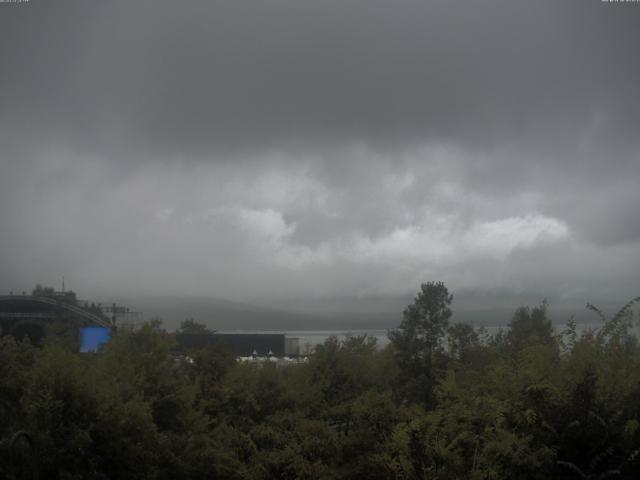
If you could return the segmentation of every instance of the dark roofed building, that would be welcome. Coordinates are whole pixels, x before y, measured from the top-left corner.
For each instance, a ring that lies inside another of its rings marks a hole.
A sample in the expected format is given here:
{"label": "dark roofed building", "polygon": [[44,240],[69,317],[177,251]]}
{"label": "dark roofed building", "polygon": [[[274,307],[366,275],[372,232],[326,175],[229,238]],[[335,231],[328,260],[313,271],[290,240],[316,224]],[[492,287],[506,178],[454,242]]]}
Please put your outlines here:
{"label": "dark roofed building", "polygon": [[217,345],[229,351],[236,356],[241,357],[252,356],[254,353],[261,356],[272,355],[278,357],[283,357],[286,355],[296,355],[298,352],[286,347],[288,340],[284,334],[233,333],[197,334],[187,334],[177,334],[176,338],[179,348],[185,350],[197,348],[202,348],[212,345]]}
{"label": "dark roofed building", "polygon": [[[67,331],[79,332],[82,327],[101,327],[108,328],[112,327],[110,320],[101,313],[83,308],[77,305],[75,295],[71,292],[54,292],[50,295],[48,290],[45,290],[46,295],[0,295],[0,335],[11,335],[20,340],[27,336],[33,344],[41,344],[46,336],[51,333],[53,325],[63,326]],[[34,292],[38,293],[37,288]]]}

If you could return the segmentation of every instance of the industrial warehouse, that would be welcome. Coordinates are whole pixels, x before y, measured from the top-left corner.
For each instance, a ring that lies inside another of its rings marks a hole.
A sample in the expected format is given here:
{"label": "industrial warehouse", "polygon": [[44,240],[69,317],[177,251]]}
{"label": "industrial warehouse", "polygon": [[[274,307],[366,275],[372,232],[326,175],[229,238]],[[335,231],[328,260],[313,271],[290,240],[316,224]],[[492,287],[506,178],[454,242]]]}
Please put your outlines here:
{"label": "industrial warehouse", "polygon": [[298,338],[288,336],[278,333],[241,333],[224,333],[196,334],[184,333],[175,335],[180,349],[185,350],[204,348],[211,345],[216,345],[229,351],[237,357],[274,357],[278,358],[298,356],[300,352]]}
{"label": "industrial warehouse", "polygon": [[78,339],[80,351],[89,351],[97,349],[98,345],[108,339],[116,326],[119,317],[130,315],[127,309],[113,305],[109,307],[78,301],[73,291],[56,291],[52,288],[37,285],[30,296],[25,292],[0,296],[0,336],[9,335],[21,340],[26,338],[35,345],[41,345],[48,336],[67,336]]}
{"label": "industrial warehouse", "polygon": [[[0,296],[0,336],[9,335],[21,340],[27,338],[33,345],[42,345],[46,338],[53,336],[65,336],[77,340],[79,352],[97,352],[101,345],[105,344],[117,330],[118,325],[125,324],[131,325],[140,320],[142,313],[132,311],[128,308],[113,304],[106,306],[77,299],[76,294],[72,291],[57,291],[52,288],[38,285],[29,296],[25,291],[18,294],[11,292],[7,295]],[[240,359],[277,359],[297,357],[300,351],[298,338],[287,336],[281,333],[219,333],[175,333],[176,352],[184,353],[190,350],[216,346],[228,351]]]}

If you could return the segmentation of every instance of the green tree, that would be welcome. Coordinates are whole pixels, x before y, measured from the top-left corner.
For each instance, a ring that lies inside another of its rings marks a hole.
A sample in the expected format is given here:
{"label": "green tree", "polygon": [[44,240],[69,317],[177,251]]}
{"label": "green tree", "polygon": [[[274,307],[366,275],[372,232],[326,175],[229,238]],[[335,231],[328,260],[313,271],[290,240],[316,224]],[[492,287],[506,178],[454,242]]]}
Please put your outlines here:
{"label": "green tree", "polygon": [[196,321],[192,318],[187,318],[181,322],[178,333],[189,334],[212,334],[216,331],[211,329],[204,324]]}
{"label": "green tree", "polygon": [[40,284],[36,284],[36,285],[32,291],[32,296],[39,297],[55,297],[55,289],[52,287],[43,286]]}
{"label": "green tree", "polygon": [[433,406],[433,389],[436,378],[437,357],[442,355],[442,340],[447,329],[449,320],[452,314],[450,307],[453,297],[443,282],[430,282],[421,285],[421,290],[413,301],[403,312],[403,320],[397,329],[390,330],[388,336],[395,350],[396,360],[400,369],[399,386],[406,400],[419,402],[427,406]]}
{"label": "green tree", "polygon": [[448,337],[447,335],[448,351],[449,355],[453,358],[459,360],[463,363],[467,364],[472,357],[473,351],[478,349],[479,345],[479,337],[476,331],[471,325],[463,323],[457,323],[448,327]]}
{"label": "green tree", "polygon": [[528,343],[544,343],[549,344],[553,342],[553,331],[552,322],[547,316],[548,303],[545,299],[540,305],[531,309],[527,306],[523,306],[518,308],[509,324],[509,331],[507,335],[508,342],[516,349],[520,349]]}

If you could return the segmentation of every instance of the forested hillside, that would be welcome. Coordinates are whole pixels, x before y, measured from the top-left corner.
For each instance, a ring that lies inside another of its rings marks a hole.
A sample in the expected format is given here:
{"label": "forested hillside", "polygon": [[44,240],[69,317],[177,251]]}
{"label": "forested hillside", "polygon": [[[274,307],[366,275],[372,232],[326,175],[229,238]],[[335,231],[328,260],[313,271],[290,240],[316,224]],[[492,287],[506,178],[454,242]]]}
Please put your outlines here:
{"label": "forested hillside", "polygon": [[370,337],[334,338],[317,347],[307,362],[281,369],[269,364],[238,364],[229,354],[213,347],[177,357],[172,338],[157,321],[119,332],[100,354],[78,354],[60,338],[39,349],[12,337],[0,338],[0,478],[71,479],[461,479],[638,478],[640,467],[640,343],[628,333],[634,319],[631,302],[610,319],[602,318],[602,328],[577,334],[571,322],[561,334],[553,330],[544,304],[517,309],[508,328],[493,337],[463,324],[450,324],[452,299],[443,283],[424,284],[398,328],[389,332],[391,345],[381,350]]}

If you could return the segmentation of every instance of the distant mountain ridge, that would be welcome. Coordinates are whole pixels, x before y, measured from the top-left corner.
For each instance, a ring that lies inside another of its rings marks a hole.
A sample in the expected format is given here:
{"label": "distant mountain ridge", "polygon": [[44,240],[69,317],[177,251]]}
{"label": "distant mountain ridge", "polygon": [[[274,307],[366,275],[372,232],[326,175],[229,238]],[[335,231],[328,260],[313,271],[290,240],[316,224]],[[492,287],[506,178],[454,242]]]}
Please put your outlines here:
{"label": "distant mountain ridge", "polygon": [[[103,304],[114,302],[143,313],[143,319],[160,318],[168,330],[176,329],[182,320],[192,318],[216,330],[339,330],[386,329],[395,327],[402,321],[402,311],[412,301],[412,297],[377,297],[373,299],[354,297],[329,298],[265,305],[237,302],[212,297],[186,296],[142,296],[138,297],[110,297],[104,299]],[[456,308],[456,298],[454,297],[452,322],[468,322],[476,326],[498,326],[507,324],[517,307],[524,304],[535,305],[540,301],[523,302],[516,299],[499,301],[485,297],[485,306],[464,298]],[[598,320],[593,313],[585,310],[584,305],[555,305],[550,301],[550,316],[556,324],[565,324],[572,316],[579,322],[592,322]],[[615,308],[610,304],[602,305],[603,310],[613,312]]]}
{"label": "distant mountain ridge", "polygon": [[338,315],[318,314],[284,310],[208,297],[185,297],[173,296],[151,297],[110,297],[104,303],[114,302],[127,306],[133,310],[142,312],[144,319],[158,318],[162,320],[165,327],[171,330],[177,328],[182,320],[190,317],[214,330],[282,330],[315,329],[333,330],[365,328],[391,328],[399,323],[400,313],[396,314],[373,312],[366,314],[357,314],[347,313]]}

